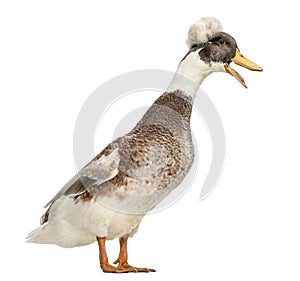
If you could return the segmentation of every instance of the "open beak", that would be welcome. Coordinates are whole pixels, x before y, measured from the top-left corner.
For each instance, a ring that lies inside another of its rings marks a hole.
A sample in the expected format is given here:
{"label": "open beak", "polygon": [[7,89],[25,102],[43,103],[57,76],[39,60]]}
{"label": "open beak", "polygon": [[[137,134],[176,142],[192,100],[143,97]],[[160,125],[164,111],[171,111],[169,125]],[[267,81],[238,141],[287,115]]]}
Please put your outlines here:
{"label": "open beak", "polygon": [[224,64],[225,69],[227,73],[228,73],[234,77],[246,88],[247,88],[245,81],[241,75],[233,69],[231,68],[229,64],[232,62],[234,62],[236,64],[246,68],[253,71],[263,71],[262,67],[261,67],[243,56],[237,48],[236,50],[236,54],[234,58],[232,58],[229,62]]}

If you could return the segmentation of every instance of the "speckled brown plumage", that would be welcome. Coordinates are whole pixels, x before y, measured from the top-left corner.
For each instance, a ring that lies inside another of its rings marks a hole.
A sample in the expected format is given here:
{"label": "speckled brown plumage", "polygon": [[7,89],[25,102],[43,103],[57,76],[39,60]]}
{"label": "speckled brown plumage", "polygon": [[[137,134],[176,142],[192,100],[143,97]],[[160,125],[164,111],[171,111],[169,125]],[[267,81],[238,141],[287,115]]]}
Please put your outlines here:
{"label": "speckled brown plumage", "polygon": [[191,115],[192,109],[192,103],[190,99],[185,96],[183,96],[181,91],[177,91],[175,92],[169,93],[165,93],[158,98],[154,103],[154,104],[166,106],[170,108],[178,113],[183,117],[188,119]]}
{"label": "speckled brown plumage", "polygon": [[93,198],[111,197],[113,195],[123,198],[127,192],[133,196],[137,194],[143,194],[147,195],[155,193],[157,194],[145,209],[145,211],[152,208],[181,182],[188,171],[193,161],[193,148],[189,123],[192,110],[192,101],[180,91],[163,93],[147,111],[141,120],[130,133],[124,136],[115,140],[110,144],[87,165],[104,157],[109,157],[113,152],[117,150],[119,159],[118,165],[118,173],[111,179],[99,185],[97,183],[97,179],[85,174],[80,174],[69,187],[59,193],[53,200],[49,202],[50,207],[40,222],[44,223],[47,221],[49,210],[56,199],[63,195],[68,196],[73,196],[75,201],[80,200],[85,203]]}

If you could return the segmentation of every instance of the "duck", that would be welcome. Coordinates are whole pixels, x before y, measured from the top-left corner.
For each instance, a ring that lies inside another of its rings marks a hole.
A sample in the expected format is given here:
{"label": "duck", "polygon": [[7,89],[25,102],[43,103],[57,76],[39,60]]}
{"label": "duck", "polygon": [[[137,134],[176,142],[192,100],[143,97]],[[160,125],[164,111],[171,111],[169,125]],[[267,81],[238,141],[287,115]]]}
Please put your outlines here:
{"label": "duck", "polygon": [[[135,235],[144,216],[175,189],[183,180],[191,168],[194,158],[194,148],[192,139],[190,122],[193,106],[198,89],[206,77],[215,72],[228,73],[239,81],[243,86],[247,88],[245,81],[241,75],[231,67],[231,62],[252,71],[262,71],[262,68],[242,55],[234,37],[224,32],[220,20],[210,17],[205,17],[192,24],[188,31],[188,37],[186,41],[189,49],[180,62],[172,80],[166,90],[156,99],[133,129],[125,135],[114,140],[109,144],[71,179],[46,205],[47,210],[41,218],[39,227],[30,233],[27,238],[27,242],[41,244],[53,244],[66,248],[82,246],[98,242],[100,267],[104,273],[155,272],[154,268],[136,267],[129,264],[127,247],[128,239]],[[120,246],[119,256],[113,264],[109,263],[108,255],[106,249],[106,241],[118,238]]]}

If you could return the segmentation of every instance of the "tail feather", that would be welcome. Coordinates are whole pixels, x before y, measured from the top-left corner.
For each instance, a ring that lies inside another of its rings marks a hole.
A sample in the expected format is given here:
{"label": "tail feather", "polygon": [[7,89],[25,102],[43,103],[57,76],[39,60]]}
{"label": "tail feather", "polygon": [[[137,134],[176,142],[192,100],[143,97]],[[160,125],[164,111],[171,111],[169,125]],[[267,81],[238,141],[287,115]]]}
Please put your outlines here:
{"label": "tail feather", "polygon": [[27,235],[26,240],[27,243],[36,243],[40,244],[49,243],[46,238],[43,232],[45,226],[43,225],[34,230]]}
{"label": "tail feather", "polygon": [[90,244],[96,241],[96,236],[90,233],[83,230],[77,230],[73,228],[65,228],[63,232],[59,230],[59,228],[54,227],[47,223],[29,233],[26,239],[26,243],[47,244],[54,244],[65,248],[69,248],[86,245]]}

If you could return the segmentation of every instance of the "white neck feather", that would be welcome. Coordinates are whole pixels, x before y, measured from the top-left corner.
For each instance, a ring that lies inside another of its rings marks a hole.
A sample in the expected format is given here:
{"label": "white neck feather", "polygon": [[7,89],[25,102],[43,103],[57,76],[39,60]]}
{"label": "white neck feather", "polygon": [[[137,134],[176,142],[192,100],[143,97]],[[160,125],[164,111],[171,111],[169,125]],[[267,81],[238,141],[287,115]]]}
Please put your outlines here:
{"label": "white neck feather", "polygon": [[211,64],[206,63],[200,59],[198,53],[199,49],[197,52],[192,52],[180,63],[174,76],[170,84],[166,90],[170,92],[177,90],[182,90],[186,96],[191,97],[193,101],[197,91],[203,80],[211,73],[216,71],[220,72],[225,70],[221,63],[209,63]]}

